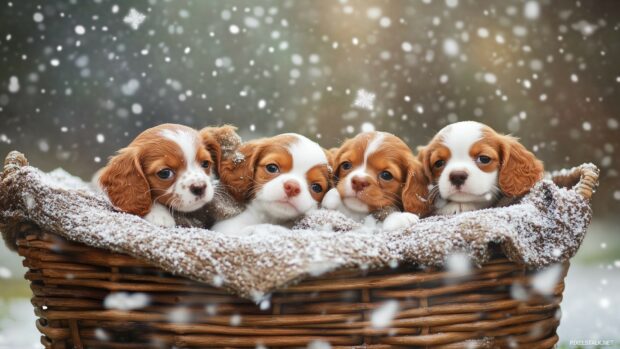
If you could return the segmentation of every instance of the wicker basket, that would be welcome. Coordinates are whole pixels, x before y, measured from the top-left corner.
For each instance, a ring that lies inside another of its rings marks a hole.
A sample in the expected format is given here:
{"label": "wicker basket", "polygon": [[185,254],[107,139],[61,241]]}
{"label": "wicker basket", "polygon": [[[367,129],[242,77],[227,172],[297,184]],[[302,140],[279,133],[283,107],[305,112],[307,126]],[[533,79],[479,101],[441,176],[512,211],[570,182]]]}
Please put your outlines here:
{"label": "wicker basket", "polygon": [[[31,282],[32,300],[38,320],[36,326],[43,335],[41,340],[46,348],[150,348],[183,347],[216,348],[251,347],[304,347],[315,341],[329,342],[332,348],[552,348],[558,340],[556,331],[560,318],[559,308],[564,287],[563,280],[569,266],[565,262],[562,276],[551,295],[542,296],[530,291],[533,272],[507,260],[500,255],[465,278],[440,270],[393,269],[373,272],[342,271],[308,280],[273,295],[268,306],[260,306],[207,285],[170,274],[132,257],[73,243],[25,222],[21,224],[22,237],[18,241],[18,253],[25,258],[24,264],[29,270],[25,276]],[[146,293],[151,301],[143,308],[126,311],[105,309],[103,300],[112,292]],[[398,313],[389,328],[381,329],[371,325],[371,313],[389,300],[398,300]],[[596,173],[583,174],[574,189],[589,199],[597,181]],[[514,297],[515,285],[519,285],[526,298]],[[554,176],[559,184],[570,179]]]}

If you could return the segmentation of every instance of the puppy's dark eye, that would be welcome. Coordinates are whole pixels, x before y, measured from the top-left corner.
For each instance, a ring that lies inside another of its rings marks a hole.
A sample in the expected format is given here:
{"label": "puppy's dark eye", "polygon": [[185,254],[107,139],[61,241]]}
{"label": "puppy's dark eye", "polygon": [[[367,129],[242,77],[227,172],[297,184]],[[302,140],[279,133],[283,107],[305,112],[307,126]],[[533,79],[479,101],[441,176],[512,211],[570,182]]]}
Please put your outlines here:
{"label": "puppy's dark eye", "polygon": [[201,163],[201,167],[205,169],[208,169],[210,166],[210,162],[208,161],[204,161]]}
{"label": "puppy's dark eye", "polygon": [[171,179],[174,175],[174,171],[170,169],[166,168],[167,169],[160,170],[157,174],[158,177],[165,180]]}
{"label": "puppy's dark eye", "polygon": [[345,162],[344,162],[340,165],[342,170],[348,170],[352,168],[352,163],[347,161]]}
{"label": "puppy's dark eye", "polygon": [[312,191],[314,191],[316,193],[320,193],[324,190],[323,189],[321,185],[317,183],[313,183],[311,186]]}
{"label": "puppy's dark eye", "polygon": [[390,172],[386,171],[382,171],[380,174],[380,178],[386,181],[389,181],[393,179],[393,175]]}
{"label": "puppy's dark eye", "polygon": [[444,166],[445,164],[445,160],[438,160],[433,164],[434,168],[438,169]]}
{"label": "puppy's dark eye", "polygon": [[275,164],[269,164],[265,167],[267,172],[272,173],[278,173],[279,171],[279,167]]}
{"label": "puppy's dark eye", "polygon": [[483,155],[479,155],[481,156],[478,156],[477,161],[482,164],[487,164],[491,162],[491,158],[487,156]]}

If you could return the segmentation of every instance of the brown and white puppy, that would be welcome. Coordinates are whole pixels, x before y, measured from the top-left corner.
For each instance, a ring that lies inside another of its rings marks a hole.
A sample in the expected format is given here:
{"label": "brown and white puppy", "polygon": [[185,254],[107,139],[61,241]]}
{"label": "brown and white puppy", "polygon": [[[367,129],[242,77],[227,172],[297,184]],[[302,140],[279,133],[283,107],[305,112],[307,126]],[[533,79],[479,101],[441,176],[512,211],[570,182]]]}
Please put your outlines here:
{"label": "brown and white puppy", "polygon": [[234,198],[246,206],[242,213],[232,218],[216,223],[211,230],[229,233],[239,232],[245,227],[261,223],[282,224],[290,223],[311,210],[316,209],[330,186],[330,173],[326,153],[318,144],[301,135],[290,133],[251,141],[244,143],[237,149],[238,156],[223,160],[220,181]]}
{"label": "brown and white puppy", "polygon": [[400,138],[388,133],[375,131],[362,133],[344,142],[334,155],[334,164],[337,186],[327,194],[322,203],[323,207],[338,210],[355,219],[360,220],[380,210],[395,211],[386,217],[383,223],[383,230],[392,230],[405,227],[417,221],[419,215],[425,215],[428,210],[428,206],[424,199],[428,193],[428,184],[421,165],[407,145]]}
{"label": "brown and white puppy", "polygon": [[187,126],[175,124],[164,124],[146,130],[136,137],[127,147],[122,149],[110,159],[106,167],[101,170],[98,180],[100,187],[107,195],[113,205],[123,211],[143,217],[150,222],[157,225],[167,227],[176,226],[172,211],[189,212],[197,210],[213,199],[214,191],[213,177],[220,163],[221,149],[217,140],[219,132],[234,133],[234,127],[229,126],[205,128],[201,133]]}
{"label": "brown and white puppy", "polygon": [[448,125],[438,132],[428,145],[421,149],[418,157],[424,166],[425,173],[433,185],[428,198],[434,203],[435,214],[446,215],[486,208],[495,205],[502,196],[517,197],[526,194],[543,176],[543,164],[514,137],[499,134],[486,125],[471,120]]}

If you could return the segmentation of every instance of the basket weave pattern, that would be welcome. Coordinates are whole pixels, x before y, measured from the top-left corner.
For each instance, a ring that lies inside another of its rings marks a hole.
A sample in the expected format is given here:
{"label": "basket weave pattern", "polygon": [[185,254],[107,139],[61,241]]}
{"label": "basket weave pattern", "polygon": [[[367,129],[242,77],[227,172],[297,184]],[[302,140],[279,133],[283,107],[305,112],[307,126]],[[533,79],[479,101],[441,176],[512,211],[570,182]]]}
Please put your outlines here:
{"label": "basket weave pattern", "polygon": [[[210,348],[304,347],[315,341],[328,342],[332,348],[551,348],[559,341],[556,332],[560,317],[559,310],[568,263],[564,263],[558,283],[545,295],[538,294],[532,285],[534,273],[500,255],[465,276],[452,274],[444,270],[403,268],[374,271],[340,271],[307,280],[272,295],[269,302],[258,305],[214,287],[171,274],[133,257],[72,242],[23,220],[16,229],[18,252],[23,258],[33,294],[32,303],[39,318],[35,324],[42,334],[41,341],[46,348],[156,348],[179,347]],[[586,199],[590,198],[598,182],[598,170],[587,164],[569,171],[552,175],[555,183],[561,186],[570,187]],[[107,309],[104,305],[106,297],[116,292],[142,293],[150,300],[145,307],[128,310]],[[374,312],[379,310],[389,301],[398,303],[398,309],[389,326],[382,328],[372,321]],[[3,179],[28,163],[22,154],[13,151],[5,161]]]}
{"label": "basket weave pattern", "polygon": [[[25,257],[24,265],[30,269],[25,278],[31,281],[38,328],[43,335],[42,342],[46,348],[105,348],[211,347],[216,348],[268,346],[273,347],[292,347],[305,346],[315,340],[327,341],[334,347],[392,348],[397,346],[435,348],[508,347],[551,348],[558,340],[555,330],[559,323],[559,305],[564,285],[560,280],[550,296],[530,296],[526,301],[511,298],[511,288],[515,283],[529,289],[532,275],[518,265],[500,258],[475,269],[465,278],[437,270],[426,271],[397,269],[363,275],[358,272],[340,272],[303,282],[273,296],[268,306],[260,306],[217,289],[163,272],[129,256],[116,254],[69,242],[55,235],[43,233],[35,227],[24,224],[25,238],[18,240],[20,255]],[[103,300],[109,293],[119,291],[147,293],[150,299],[148,307],[126,311],[104,309]],[[399,310],[391,325],[384,329],[372,327],[371,313],[388,300],[398,300]],[[181,323],[175,315],[183,312]]]}

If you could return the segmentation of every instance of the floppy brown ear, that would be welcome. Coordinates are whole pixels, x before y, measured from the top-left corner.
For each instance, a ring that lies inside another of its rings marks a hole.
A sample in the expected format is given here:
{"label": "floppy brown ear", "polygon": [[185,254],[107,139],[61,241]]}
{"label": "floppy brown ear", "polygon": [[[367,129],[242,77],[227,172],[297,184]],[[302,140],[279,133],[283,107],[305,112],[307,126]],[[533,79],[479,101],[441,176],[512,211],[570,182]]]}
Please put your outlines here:
{"label": "floppy brown ear", "polygon": [[324,152],[327,158],[329,166],[332,167],[332,170],[335,166],[336,154],[338,150],[338,148],[334,148],[336,147],[328,149],[323,149]]}
{"label": "floppy brown ear", "polygon": [[223,158],[231,156],[234,151],[239,145],[241,143],[241,139],[236,132],[237,127],[230,125],[224,125],[219,127],[206,127],[201,130],[200,134],[203,144],[214,160],[217,175],[220,176],[221,170],[221,163]]}
{"label": "floppy brown ear", "polygon": [[404,211],[413,213],[419,216],[425,216],[430,213],[431,207],[428,197],[429,191],[428,192],[429,178],[424,174],[423,166],[420,162],[413,158],[411,158],[409,167],[405,184],[401,194]]}
{"label": "floppy brown ear", "polygon": [[336,168],[337,164],[335,163],[336,159],[336,154],[338,150],[338,148],[334,148],[326,149],[322,148],[326,156],[328,163],[329,167],[330,183],[330,187],[331,187],[335,184]]}
{"label": "floppy brown ear", "polygon": [[428,147],[423,146],[419,146],[416,148],[418,152],[417,159],[422,166],[422,171],[424,175],[428,180],[429,182],[432,177],[432,173],[430,163],[430,155],[431,155],[429,150]]}
{"label": "floppy brown ear", "polygon": [[525,195],[543,176],[544,169],[542,162],[536,158],[534,154],[529,151],[513,137],[509,136],[501,136],[502,141],[500,142],[501,160],[499,175],[499,187],[505,195],[511,197]]}
{"label": "floppy brown ear", "polygon": [[251,199],[254,180],[255,165],[259,155],[264,145],[261,141],[251,141],[242,144],[238,147],[234,155],[224,158],[221,163],[220,181],[227,189],[233,198],[240,202],[244,202]]}
{"label": "floppy brown ear", "polygon": [[126,212],[140,216],[144,216],[149,213],[152,205],[152,201],[149,184],[143,172],[138,153],[136,149],[130,148],[124,148],[117,155],[111,158],[107,166],[103,169],[99,178],[99,183],[108,196],[113,205]]}

